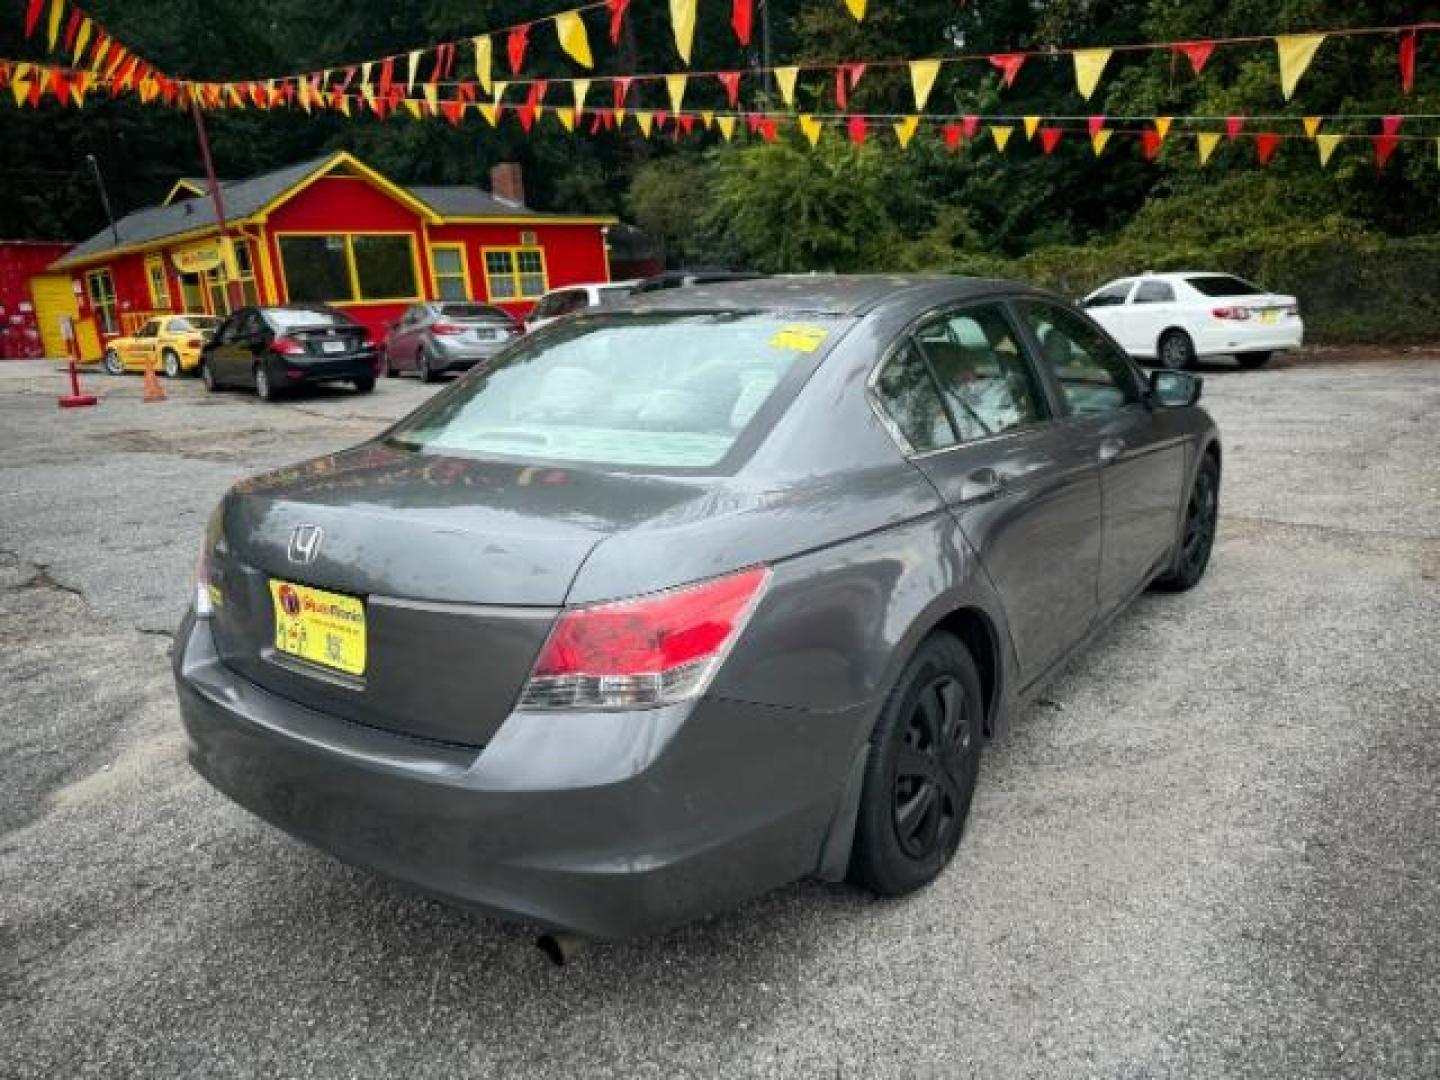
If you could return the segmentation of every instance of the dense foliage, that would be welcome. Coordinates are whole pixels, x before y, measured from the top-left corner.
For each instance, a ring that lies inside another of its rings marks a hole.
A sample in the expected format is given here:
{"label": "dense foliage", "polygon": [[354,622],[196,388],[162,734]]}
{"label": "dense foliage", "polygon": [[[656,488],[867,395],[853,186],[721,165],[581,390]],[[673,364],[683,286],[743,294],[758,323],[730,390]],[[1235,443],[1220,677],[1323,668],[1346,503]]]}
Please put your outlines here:
{"label": "dense foliage", "polygon": [[[1155,163],[1144,162],[1133,140],[1117,140],[1098,161],[1075,133],[1049,158],[1018,134],[1005,157],[983,145],[954,154],[927,132],[901,153],[886,130],[857,150],[829,130],[816,151],[791,134],[770,145],[742,138],[732,147],[704,138],[567,135],[551,120],[526,137],[512,121],[493,131],[477,116],[455,129],[441,121],[353,119],[284,111],[217,114],[210,122],[219,171],[236,177],[344,147],[404,181],[484,181],[490,164],[509,158],[523,162],[532,202],[546,208],[622,212],[661,240],[672,264],[730,263],[769,270],[1024,269],[1072,289],[1094,284],[1050,271],[1061,265],[1127,269],[1235,257],[1237,270],[1285,273],[1286,259],[1255,254],[1324,241],[1382,250],[1385,240],[1440,232],[1440,176],[1433,143],[1407,143],[1381,173],[1364,142],[1346,143],[1323,172],[1309,143],[1286,141],[1268,170],[1258,167],[1251,143],[1224,144],[1206,168],[1196,165],[1193,141],[1172,140]],[[856,25],[837,0],[774,0],[769,18],[774,61],[873,59],[1383,25],[1425,16],[1418,8],[1370,0],[1065,0],[872,0],[870,18]],[[1116,56],[1093,102],[1081,102],[1065,62],[1032,61],[1009,90],[983,65],[947,67],[931,99],[931,112],[1145,115],[1440,114],[1440,63],[1430,38],[1422,40],[1416,91],[1401,93],[1393,37],[1328,40],[1290,105],[1281,100],[1274,49],[1263,46],[1219,50],[1200,79],[1163,54]],[[555,0],[428,0],[414,5],[351,0],[93,0],[94,14],[169,72],[201,78],[259,77],[330,67],[553,13]],[[194,131],[188,115],[96,98],[83,110],[1,108],[0,235],[83,237],[104,223],[83,165],[84,154],[97,155],[120,212],[156,202],[176,176],[200,171]],[[611,48],[597,15],[590,16],[598,73],[677,68],[661,0],[635,0],[620,48]],[[701,0],[694,69],[738,68],[761,62],[760,33],[748,56],[736,47],[722,0]],[[911,107],[903,68],[867,72],[853,98],[854,109],[899,112]],[[573,74],[545,28],[536,28],[527,73]],[[5,0],[0,55],[39,56],[18,34],[24,0]],[[801,78],[802,107],[833,111],[829,79]],[[696,79],[689,99],[697,106],[723,103],[718,83]],[[633,104],[664,105],[662,88],[650,85]]]}

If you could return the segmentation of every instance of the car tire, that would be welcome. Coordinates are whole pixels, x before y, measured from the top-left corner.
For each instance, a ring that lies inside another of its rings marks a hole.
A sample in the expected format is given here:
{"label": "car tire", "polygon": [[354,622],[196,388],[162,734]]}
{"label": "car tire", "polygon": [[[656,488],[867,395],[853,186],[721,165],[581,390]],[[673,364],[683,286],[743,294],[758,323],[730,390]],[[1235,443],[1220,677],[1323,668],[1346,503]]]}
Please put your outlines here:
{"label": "car tire", "polygon": [[116,350],[112,348],[105,351],[103,362],[103,366],[106,372],[113,376],[123,375],[125,371],[123,362],[120,356]]}
{"label": "car tire", "polygon": [[366,394],[371,393],[375,389],[376,381],[374,377],[356,378],[353,382],[355,390],[360,394]]}
{"label": "car tire", "polygon": [[388,347],[382,347],[383,366],[385,374],[387,378],[394,378],[399,374],[393,365],[391,356]]}
{"label": "car tire", "polygon": [[882,896],[900,896],[928,884],[949,864],[961,839],[977,780],[983,733],[984,708],[978,671],[966,647],[952,635],[938,632],[927,639],[910,659],[882,709],[871,739],[848,874],[849,881]]}
{"label": "car tire", "polygon": [[254,379],[256,394],[261,400],[269,402],[275,400],[276,390],[272,383],[267,365],[263,362],[258,362],[254,368]]}
{"label": "car tire", "polygon": [[1194,366],[1196,356],[1193,341],[1185,330],[1171,329],[1162,334],[1158,342],[1157,351],[1157,366],[1172,370],[1188,370]]}
{"label": "car tire", "polygon": [[1213,455],[1206,453],[1193,481],[1175,553],[1169,570],[1154,582],[1157,589],[1174,592],[1190,590],[1203,578],[1209,563],[1218,520],[1220,473],[1218,462]]}
{"label": "car tire", "polygon": [[1272,357],[1271,351],[1237,354],[1236,359],[1240,368],[1250,370],[1257,369],[1266,365]]}
{"label": "car tire", "polygon": [[203,384],[208,392],[217,392],[222,388],[216,379],[211,365],[208,360],[202,359],[200,367],[200,373]]}
{"label": "car tire", "polygon": [[417,351],[416,362],[416,373],[422,383],[430,383],[435,381],[436,376],[431,366],[428,350],[423,346]]}
{"label": "car tire", "polygon": [[172,349],[165,349],[162,353],[162,370],[166,377],[172,379],[178,378],[181,374],[180,360],[177,353]]}

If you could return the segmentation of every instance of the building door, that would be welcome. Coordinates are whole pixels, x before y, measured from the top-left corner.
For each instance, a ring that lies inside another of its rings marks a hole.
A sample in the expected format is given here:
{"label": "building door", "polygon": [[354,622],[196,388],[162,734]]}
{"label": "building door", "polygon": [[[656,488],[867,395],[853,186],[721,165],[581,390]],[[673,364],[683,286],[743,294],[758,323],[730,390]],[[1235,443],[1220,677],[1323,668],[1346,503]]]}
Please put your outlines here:
{"label": "building door", "polygon": [[65,358],[68,352],[61,328],[61,318],[68,316],[74,323],[78,323],[78,306],[69,275],[48,274],[32,277],[30,281],[31,297],[35,307],[35,315],[45,356],[52,358]]}

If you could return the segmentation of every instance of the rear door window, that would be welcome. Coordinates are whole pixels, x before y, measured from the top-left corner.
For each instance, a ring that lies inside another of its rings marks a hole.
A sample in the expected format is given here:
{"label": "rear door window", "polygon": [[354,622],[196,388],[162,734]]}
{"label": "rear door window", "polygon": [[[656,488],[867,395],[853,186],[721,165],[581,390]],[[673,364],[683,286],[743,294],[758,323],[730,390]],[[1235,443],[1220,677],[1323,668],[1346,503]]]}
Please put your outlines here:
{"label": "rear door window", "polygon": [[1009,321],[998,306],[986,305],[949,314],[922,327],[915,336],[934,373],[961,439],[970,442],[1045,419],[1047,412],[1039,383],[1022,352]]}
{"label": "rear door window", "polygon": [[1137,304],[1162,303],[1174,302],[1175,298],[1174,289],[1169,283],[1157,281],[1144,281],[1137,287],[1132,303]]}
{"label": "rear door window", "polygon": [[913,452],[926,452],[945,448],[954,444],[957,438],[944,403],[926,362],[915,343],[907,337],[881,370],[874,385],[874,398]]}
{"label": "rear door window", "polygon": [[1127,358],[1097,329],[1085,319],[1057,305],[1041,301],[1019,301],[1015,306],[1039,345],[1041,360],[1058,382],[1071,415],[1096,415],[1115,411],[1140,400],[1140,390],[1134,370]]}

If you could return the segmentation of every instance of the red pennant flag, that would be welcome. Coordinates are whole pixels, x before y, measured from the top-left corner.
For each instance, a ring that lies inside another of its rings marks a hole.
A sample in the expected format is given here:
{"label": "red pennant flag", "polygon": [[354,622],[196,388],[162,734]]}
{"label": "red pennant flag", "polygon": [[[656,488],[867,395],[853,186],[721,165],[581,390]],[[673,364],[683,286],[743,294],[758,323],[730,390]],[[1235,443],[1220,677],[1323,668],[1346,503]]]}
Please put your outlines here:
{"label": "red pennant flag", "polygon": [[963,134],[966,139],[974,139],[979,129],[980,121],[980,116],[974,114],[962,116],[962,130]]}
{"label": "red pennant flag", "polygon": [[1278,135],[1271,133],[1259,133],[1255,136],[1258,159],[1262,165],[1268,165],[1280,143],[1280,139]]}
{"label": "red pennant flag", "polygon": [[1172,47],[1176,52],[1184,55],[1190,62],[1193,72],[1197,77],[1201,74],[1215,48],[1215,43],[1210,41],[1200,41],[1198,42],[1185,42],[1177,43]]}
{"label": "red pennant flag", "polygon": [[745,117],[748,130],[752,135],[757,133],[759,128],[761,117],[755,113],[746,113]]}
{"label": "red pennant flag", "polygon": [[1008,87],[1012,86],[1027,57],[1022,53],[1011,53],[1009,54],[998,54],[989,56],[989,62],[1002,73],[1004,84]]}
{"label": "red pennant flag", "polygon": [[850,89],[853,90],[858,84],[865,72],[866,68],[866,64],[864,62],[847,64],[845,69]]}
{"label": "red pennant flag", "polygon": [[1088,129],[1091,136],[1095,136],[1098,132],[1104,128],[1106,117],[1102,115],[1096,116],[1093,115],[1088,118]]}
{"label": "red pennant flag", "polygon": [[1381,128],[1384,135],[1390,137],[1396,136],[1405,118],[1401,115],[1387,115],[1382,118]]}
{"label": "red pennant flag", "polygon": [[1142,146],[1142,153],[1146,160],[1154,161],[1158,154],[1161,146],[1161,140],[1158,132],[1152,129],[1147,129],[1141,132]]}
{"label": "red pennant flag", "polygon": [[848,122],[848,133],[850,141],[856,145],[862,145],[866,141],[867,133],[867,126],[865,118],[861,116],[851,116]]}
{"label": "red pennant flag", "polygon": [[1399,60],[1401,72],[1402,90],[1408,94],[1413,90],[1416,55],[1416,33],[1412,31],[1401,36],[1399,47]]}
{"label": "red pennant flag", "polygon": [[845,112],[848,108],[848,95],[844,67],[835,69],[835,93],[838,110]]}
{"label": "red pennant flag", "polygon": [[624,107],[627,95],[633,80],[633,76],[617,76],[612,81],[612,88],[614,99],[614,108],[619,109]]}
{"label": "red pennant flag", "polygon": [[439,46],[439,48],[444,57],[444,61],[441,78],[448,79],[453,75],[456,53],[456,46],[454,42],[450,42]]}
{"label": "red pennant flag", "polygon": [[692,133],[695,118],[689,114],[680,114],[675,117],[677,128],[688,136]]}
{"label": "red pennant flag", "polygon": [[44,78],[38,78],[30,85],[26,100],[28,104],[33,107],[38,105],[44,90],[45,82]]}
{"label": "red pennant flag", "polygon": [[624,17],[629,4],[630,0],[607,0],[610,13],[610,38],[613,44],[618,44]]}
{"label": "red pennant flag", "polygon": [[438,82],[443,76],[444,62],[444,46],[436,46],[432,67],[429,77],[426,81],[432,83]]}
{"label": "red pennant flag", "polygon": [[536,118],[537,109],[534,104],[528,103],[518,109],[517,116],[523,131],[528,135],[531,130]]}
{"label": "red pennant flag", "polygon": [[725,88],[729,105],[733,110],[738,104],[741,73],[736,71],[733,72],[720,72],[715,76]]}
{"label": "red pennant flag", "polygon": [[774,119],[766,118],[761,120],[759,127],[759,131],[762,137],[766,142],[771,143],[775,142],[777,137],[777,123]]}
{"label": "red pennant flag", "polygon": [[1398,144],[1398,137],[1393,134],[1380,134],[1372,136],[1375,149],[1377,169],[1383,171]]}
{"label": "red pennant flag", "polygon": [[746,46],[750,44],[753,26],[753,0],[733,0],[731,25],[741,46]]}
{"label": "red pennant flag", "polygon": [[379,91],[381,96],[388,99],[394,84],[394,57],[388,57],[382,62],[379,80]]}
{"label": "red pennant flag", "polygon": [[600,112],[596,111],[593,116],[589,134],[593,136],[598,135],[604,122],[603,116]]}
{"label": "red pennant flag", "polygon": [[472,103],[476,100],[477,92],[476,83],[472,80],[468,80],[461,83],[458,89],[457,95],[461,100]]}
{"label": "red pennant flag", "polygon": [[952,152],[958,150],[962,139],[962,128],[958,125],[953,123],[949,123],[943,126],[942,133],[943,139],[946,146]]}
{"label": "red pennant flag", "polygon": [[662,129],[670,115],[668,111],[664,109],[658,109],[654,111],[654,122],[657,127]]}
{"label": "red pennant flag", "polygon": [[1225,127],[1228,140],[1232,142],[1238,138],[1243,128],[1245,121],[1244,116],[1227,116],[1225,123]]}
{"label": "red pennant flag", "polygon": [[1060,141],[1063,133],[1060,128],[1044,128],[1039,132],[1043,154],[1047,156],[1051,155]]}
{"label": "red pennant flag", "polygon": [[29,0],[25,17],[25,34],[27,38],[33,34],[45,4],[45,0]]}
{"label": "red pennant flag", "polygon": [[511,30],[507,39],[507,52],[511,73],[515,75],[519,74],[523,64],[528,42],[530,24],[524,24]]}
{"label": "red pennant flag", "polygon": [[68,96],[69,82],[64,73],[60,68],[51,69],[51,76],[49,82],[49,88],[57,100],[62,106],[68,104]]}
{"label": "red pennant flag", "polygon": [[79,9],[72,8],[63,34],[63,50],[67,53],[71,52],[83,17]]}

